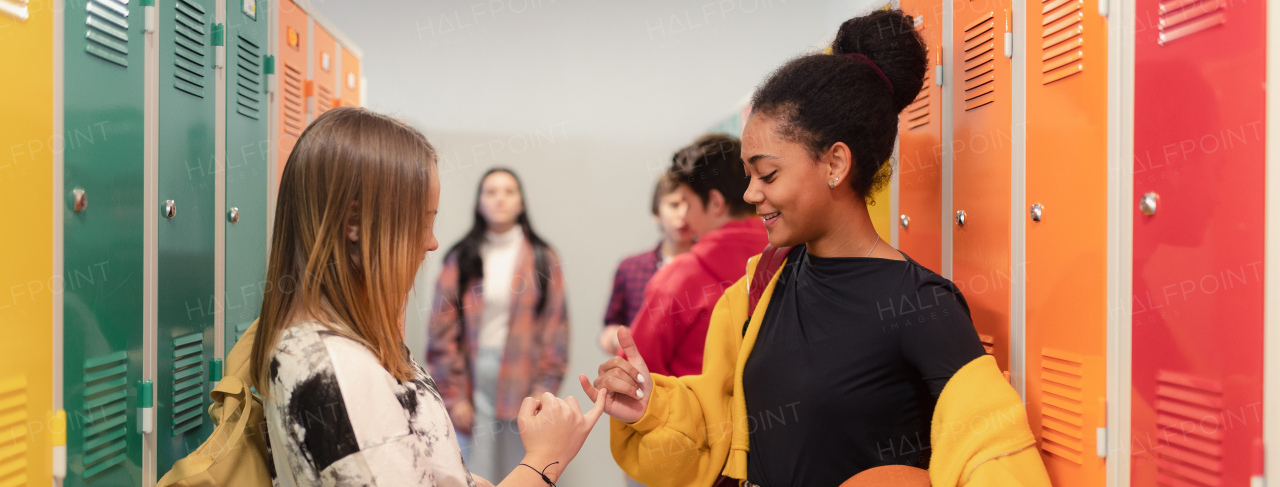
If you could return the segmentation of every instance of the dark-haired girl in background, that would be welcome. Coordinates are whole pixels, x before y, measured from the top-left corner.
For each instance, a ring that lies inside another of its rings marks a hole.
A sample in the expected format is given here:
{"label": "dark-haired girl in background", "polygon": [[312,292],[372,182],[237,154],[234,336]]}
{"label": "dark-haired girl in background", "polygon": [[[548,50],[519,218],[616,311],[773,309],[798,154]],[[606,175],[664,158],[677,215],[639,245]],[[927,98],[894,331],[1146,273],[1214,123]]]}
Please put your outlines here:
{"label": "dark-haired girl in background", "polygon": [[[918,96],[927,66],[926,49],[910,18],[899,11],[880,11],[844,22],[830,53],[804,56],[783,65],[756,91],[743,139],[742,157],[751,181],[744,197],[764,220],[772,247],[791,250],[771,280],[750,282],[760,257],[748,264],[748,275],[724,293],[712,316],[701,375],[677,378],[650,375],[625,329],[618,336],[627,356],[603,363],[593,385],[581,378],[586,393],[614,392],[604,407],[612,419],[612,445],[615,458],[628,474],[649,486],[711,485],[720,474],[764,486],[834,486],[875,467],[904,466],[926,469],[932,485],[1049,485],[1021,401],[979,341],[963,296],[951,282],[923,267],[879,239],[867,212],[867,197],[889,177],[882,169],[893,152],[899,112]],[[757,306],[749,310],[749,295],[764,286]],[[925,485],[924,471],[889,467],[914,472]]]}
{"label": "dark-haired girl in background", "polygon": [[437,285],[429,329],[428,363],[444,398],[471,471],[485,478],[498,478],[518,465],[524,453],[516,423],[522,399],[547,392],[556,393],[567,368],[569,329],[559,256],[533,231],[527,212],[522,185],[511,169],[494,168],[484,175],[479,186],[472,229],[447,253]]}

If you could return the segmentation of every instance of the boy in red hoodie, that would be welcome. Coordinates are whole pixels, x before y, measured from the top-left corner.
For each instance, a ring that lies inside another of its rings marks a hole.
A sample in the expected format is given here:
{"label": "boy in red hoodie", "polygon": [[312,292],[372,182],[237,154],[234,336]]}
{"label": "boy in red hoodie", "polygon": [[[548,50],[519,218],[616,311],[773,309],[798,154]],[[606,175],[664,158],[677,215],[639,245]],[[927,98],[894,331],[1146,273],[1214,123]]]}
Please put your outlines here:
{"label": "boy in red hoodie", "polygon": [[649,366],[650,372],[673,376],[701,374],[706,335],[713,308],[725,290],[744,275],[748,258],[760,253],[768,243],[767,234],[753,207],[742,199],[749,182],[740,155],[740,140],[729,136],[716,134],[703,136],[674,155],[672,164],[666,176],[678,183],[687,203],[686,221],[697,240],[690,252],[675,257],[657,272],[646,287],[644,301],[630,328],[639,352]]}

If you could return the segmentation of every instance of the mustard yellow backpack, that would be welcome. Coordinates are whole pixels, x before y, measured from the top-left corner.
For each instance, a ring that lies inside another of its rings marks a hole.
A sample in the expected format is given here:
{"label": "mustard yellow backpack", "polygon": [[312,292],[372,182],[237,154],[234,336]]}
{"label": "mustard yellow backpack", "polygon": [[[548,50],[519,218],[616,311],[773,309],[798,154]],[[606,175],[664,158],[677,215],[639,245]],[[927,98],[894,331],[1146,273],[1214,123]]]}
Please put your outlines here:
{"label": "mustard yellow backpack", "polygon": [[213,402],[208,411],[215,424],[214,430],[208,439],[192,453],[176,462],[172,469],[161,478],[156,487],[272,487],[269,467],[271,460],[269,453],[264,412],[262,402],[250,389],[250,362],[257,324],[255,320],[226,356],[224,376],[210,394]]}

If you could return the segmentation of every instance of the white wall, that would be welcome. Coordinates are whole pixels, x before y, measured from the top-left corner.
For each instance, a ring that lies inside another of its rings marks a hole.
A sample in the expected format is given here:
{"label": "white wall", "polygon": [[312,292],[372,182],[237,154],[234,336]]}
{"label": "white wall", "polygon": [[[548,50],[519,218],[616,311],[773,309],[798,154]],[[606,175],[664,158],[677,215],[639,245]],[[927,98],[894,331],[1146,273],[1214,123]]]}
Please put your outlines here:
{"label": "white wall", "polygon": [[[659,235],[647,212],[652,183],[669,162],[674,151],[732,112],[771,70],[834,32],[842,21],[884,0],[705,0],[701,1],[479,0],[472,1],[312,0],[313,4],[365,52],[363,63],[369,86],[367,104],[375,110],[392,113],[422,129],[441,153],[442,195],[436,230],[442,249],[430,255],[420,273],[409,315],[407,342],[419,360],[423,360],[431,295],[443,253],[469,226],[478,176],[495,163],[513,167],[524,181],[532,220],[538,231],[559,251],[564,261],[572,327],[570,373],[560,394],[573,394],[588,405],[575,377],[582,372],[593,378],[598,364],[608,357],[595,345],[615,268],[622,257],[654,246]],[[602,420],[560,484],[567,486],[622,485],[620,472],[608,451],[608,424]]]}

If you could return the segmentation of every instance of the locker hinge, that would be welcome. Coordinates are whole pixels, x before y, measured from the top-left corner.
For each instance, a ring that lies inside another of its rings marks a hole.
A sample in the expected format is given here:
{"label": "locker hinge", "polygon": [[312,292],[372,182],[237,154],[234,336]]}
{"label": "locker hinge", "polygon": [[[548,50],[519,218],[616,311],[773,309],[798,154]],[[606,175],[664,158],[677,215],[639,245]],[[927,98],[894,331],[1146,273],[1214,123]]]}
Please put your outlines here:
{"label": "locker hinge", "polygon": [[1096,428],[1096,455],[1100,458],[1107,458],[1107,440],[1107,427]]}
{"label": "locker hinge", "polygon": [[1011,23],[1011,14],[1009,9],[1004,9],[1004,16],[1005,25],[1004,34],[1004,57],[1009,58],[1013,58],[1013,44],[1014,40]]}
{"label": "locker hinge", "polygon": [[1109,16],[1110,4],[1109,6],[1110,0],[1099,0],[1098,7],[1099,15],[1105,18]]}
{"label": "locker hinge", "polygon": [[934,51],[936,52],[934,80],[935,78],[935,85],[941,87],[944,83],[944,70],[943,51],[941,45]]}
{"label": "locker hinge", "polygon": [[1100,458],[1106,459],[1108,450],[1108,440],[1106,423],[1107,419],[1108,407],[1105,396],[1098,399],[1100,412],[1102,420],[1103,427],[1096,428],[1096,437],[1095,442],[1096,448],[1096,455]]}
{"label": "locker hinge", "polygon": [[209,380],[211,384],[211,387],[216,387],[218,383],[223,377],[223,359],[215,358],[210,360],[209,376]]}
{"label": "locker hinge", "polygon": [[157,32],[158,28],[158,17],[157,8],[155,4],[155,0],[140,0],[140,4],[143,8],[144,12],[144,34],[153,34]]}
{"label": "locker hinge", "polygon": [[275,66],[275,59],[273,55],[263,55],[263,73],[266,78],[266,93],[273,93],[275,86],[274,80]]}
{"label": "locker hinge", "polygon": [[55,479],[64,479],[66,476],[67,465],[66,458],[66,414],[64,410],[57,410],[52,416],[50,420],[50,426],[52,450],[52,474]]}
{"label": "locker hinge", "polygon": [[154,429],[153,385],[151,379],[137,382],[138,422],[138,432],[143,435],[150,434]]}
{"label": "locker hinge", "polygon": [[215,50],[215,69],[221,69],[225,68],[226,57],[225,56],[225,26],[221,23],[213,23],[211,31],[211,42]]}

